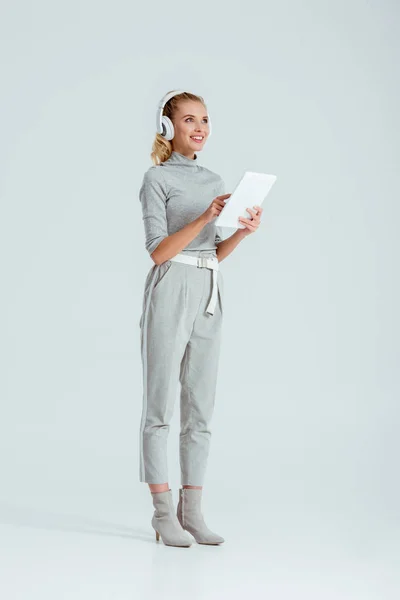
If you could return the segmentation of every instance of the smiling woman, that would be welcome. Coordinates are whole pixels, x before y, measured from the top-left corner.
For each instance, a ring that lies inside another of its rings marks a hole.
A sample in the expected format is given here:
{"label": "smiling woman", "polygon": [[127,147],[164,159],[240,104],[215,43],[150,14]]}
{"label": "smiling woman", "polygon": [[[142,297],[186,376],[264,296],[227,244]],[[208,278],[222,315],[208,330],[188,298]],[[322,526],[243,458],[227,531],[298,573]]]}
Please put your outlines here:
{"label": "smiling woman", "polygon": [[[160,164],[169,158],[174,150],[189,158],[194,158],[195,150],[203,149],[204,145],[211,133],[211,121],[203,97],[184,91],[174,95],[166,101],[164,105],[159,107],[157,115],[157,132],[153,144],[151,156],[154,165]],[[166,96],[172,94],[175,92],[169,92]]]}
{"label": "smiling woman", "polygon": [[[165,545],[188,547],[191,543],[188,530],[200,544],[220,544],[225,540],[206,526],[200,508],[201,496],[211,441],[210,423],[214,409],[223,315],[223,282],[217,255],[218,244],[221,239],[214,222],[224,205],[224,182],[218,174],[199,164],[197,152],[203,148],[211,132],[210,119],[203,99],[189,92],[169,92],[159,104],[157,112],[157,131],[151,154],[153,165],[145,172],[139,194],[142,207],[146,249],[155,263],[146,278],[140,323],[143,372],[143,405],[140,429],[140,481],[148,482],[155,510],[152,521],[158,541],[160,534]],[[179,381],[181,385],[179,454],[182,487],[179,491],[179,502],[176,514],[168,481],[167,456],[167,440]]]}

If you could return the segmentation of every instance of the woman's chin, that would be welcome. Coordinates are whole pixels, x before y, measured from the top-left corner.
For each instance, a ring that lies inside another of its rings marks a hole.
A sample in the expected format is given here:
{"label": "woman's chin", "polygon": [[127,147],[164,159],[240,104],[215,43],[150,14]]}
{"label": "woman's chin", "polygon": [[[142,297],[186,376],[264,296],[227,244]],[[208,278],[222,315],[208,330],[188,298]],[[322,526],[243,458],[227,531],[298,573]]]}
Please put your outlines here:
{"label": "woman's chin", "polygon": [[198,145],[195,143],[190,143],[190,149],[196,151],[201,151],[204,147],[204,143],[200,145]]}

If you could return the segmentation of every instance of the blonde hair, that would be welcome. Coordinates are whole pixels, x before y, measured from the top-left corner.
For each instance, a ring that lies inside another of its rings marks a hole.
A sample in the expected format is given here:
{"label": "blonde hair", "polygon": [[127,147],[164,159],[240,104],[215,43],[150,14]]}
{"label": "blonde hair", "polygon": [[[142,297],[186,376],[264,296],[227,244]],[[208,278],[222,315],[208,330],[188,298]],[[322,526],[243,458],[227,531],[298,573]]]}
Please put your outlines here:
{"label": "blonde hair", "polygon": [[[161,134],[157,133],[152,145],[151,159],[154,165],[158,165],[168,159],[172,153],[172,143],[164,138]],[[199,101],[206,107],[204,100],[201,96],[188,92],[183,92],[171,98],[165,105],[163,110],[163,114],[172,120],[176,112],[181,101],[188,100]]]}

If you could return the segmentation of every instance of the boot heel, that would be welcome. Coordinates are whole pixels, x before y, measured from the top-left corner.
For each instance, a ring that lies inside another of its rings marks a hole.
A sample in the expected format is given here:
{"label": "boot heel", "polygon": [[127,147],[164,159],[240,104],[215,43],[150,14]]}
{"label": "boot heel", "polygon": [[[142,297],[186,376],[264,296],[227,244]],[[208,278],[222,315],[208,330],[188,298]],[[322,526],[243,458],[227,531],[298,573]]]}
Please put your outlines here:
{"label": "boot heel", "polygon": [[156,531],[156,541],[159,541],[160,535],[158,531]]}

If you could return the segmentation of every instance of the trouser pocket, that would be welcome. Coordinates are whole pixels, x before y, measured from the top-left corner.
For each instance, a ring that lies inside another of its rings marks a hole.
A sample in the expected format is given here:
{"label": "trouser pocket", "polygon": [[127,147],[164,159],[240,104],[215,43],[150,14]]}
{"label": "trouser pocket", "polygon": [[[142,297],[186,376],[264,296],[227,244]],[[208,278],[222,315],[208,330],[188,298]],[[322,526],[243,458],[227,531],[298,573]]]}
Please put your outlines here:
{"label": "trouser pocket", "polygon": [[152,294],[153,294],[158,291],[165,281],[172,266],[173,261],[169,260],[168,260],[158,265],[157,275],[156,273],[156,279],[152,290]]}

